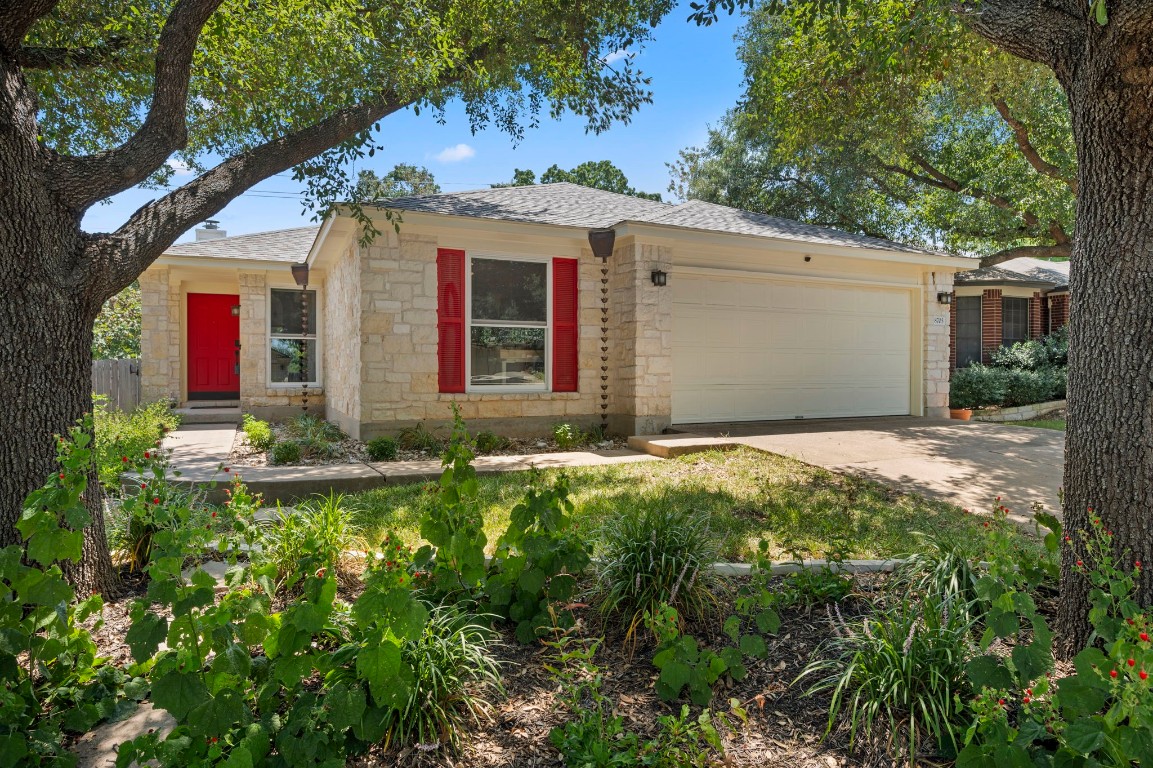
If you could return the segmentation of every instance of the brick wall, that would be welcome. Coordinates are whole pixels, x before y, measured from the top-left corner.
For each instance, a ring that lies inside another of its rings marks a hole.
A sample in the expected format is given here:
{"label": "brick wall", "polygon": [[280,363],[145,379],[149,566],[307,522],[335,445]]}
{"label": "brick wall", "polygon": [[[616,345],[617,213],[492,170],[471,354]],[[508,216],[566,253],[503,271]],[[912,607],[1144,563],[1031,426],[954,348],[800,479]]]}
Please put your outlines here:
{"label": "brick wall", "polygon": [[1069,319],[1069,293],[1060,293],[1048,296],[1049,308],[1049,330],[1054,331],[1066,325]]}
{"label": "brick wall", "polygon": [[990,363],[991,354],[1000,347],[1003,336],[1002,317],[1002,289],[985,289],[982,296],[982,363]]}
{"label": "brick wall", "polygon": [[1039,338],[1045,334],[1045,322],[1044,301],[1040,292],[1035,292],[1029,300],[1029,312],[1028,335],[1030,339],[1035,339]]}

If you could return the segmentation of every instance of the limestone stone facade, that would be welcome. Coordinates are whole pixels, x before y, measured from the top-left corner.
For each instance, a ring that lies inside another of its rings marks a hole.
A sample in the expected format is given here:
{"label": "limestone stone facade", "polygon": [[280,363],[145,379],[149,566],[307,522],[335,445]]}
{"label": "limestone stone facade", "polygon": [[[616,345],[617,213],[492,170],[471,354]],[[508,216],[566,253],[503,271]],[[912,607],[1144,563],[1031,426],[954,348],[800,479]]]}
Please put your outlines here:
{"label": "limestone stone facade", "polygon": [[169,268],[153,266],[140,277],[141,293],[141,394],[143,402],[165,401],[178,404],[181,399],[181,330],[179,285],[172,285]]}
{"label": "limestone stone facade", "polygon": [[924,416],[932,418],[948,418],[951,338],[951,304],[942,304],[938,299],[938,293],[951,294],[953,289],[953,272],[930,271],[924,274],[924,311],[925,321],[923,351],[923,382]]}

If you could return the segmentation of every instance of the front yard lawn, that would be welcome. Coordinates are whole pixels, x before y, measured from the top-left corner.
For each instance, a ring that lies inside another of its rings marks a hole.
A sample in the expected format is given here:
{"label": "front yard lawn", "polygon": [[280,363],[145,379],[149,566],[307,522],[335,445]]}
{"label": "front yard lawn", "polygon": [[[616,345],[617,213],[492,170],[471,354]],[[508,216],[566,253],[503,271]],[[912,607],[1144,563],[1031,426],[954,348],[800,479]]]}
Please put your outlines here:
{"label": "front yard lawn", "polygon": [[1040,420],[1033,420],[1006,422],[1008,425],[1050,429],[1054,430],[1065,431],[1066,427],[1066,419],[1042,419]]}
{"label": "front yard lawn", "polygon": [[[730,560],[748,559],[762,537],[770,542],[773,559],[788,559],[790,550],[820,557],[840,549],[845,557],[868,558],[896,556],[919,548],[914,531],[932,532],[947,540],[972,540],[982,522],[950,504],[919,498],[858,477],[837,474],[784,457],[747,449],[702,453],[673,460],[568,469],[579,528],[593,533],[606,518],[665,504],[709,512],[718,531],[727,537],[723,555]],[[414,545],[419,539],[419,522],[430,497],[422,485],[398,485],[355,495],[347,501],[371,541],[379,541],[389,529]],[[507,526],[509,511],[521,498],[531,478],[528,473],[511,472],[479,477],[479,497],[490,546]]]}

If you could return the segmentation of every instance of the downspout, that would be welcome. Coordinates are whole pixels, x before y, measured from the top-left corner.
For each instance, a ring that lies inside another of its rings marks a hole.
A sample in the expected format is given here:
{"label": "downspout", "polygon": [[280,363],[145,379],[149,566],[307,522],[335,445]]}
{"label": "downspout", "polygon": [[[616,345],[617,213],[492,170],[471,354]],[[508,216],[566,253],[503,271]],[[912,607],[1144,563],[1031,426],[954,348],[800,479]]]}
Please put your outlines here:
{"label": "downspout", "polygon": [[610,228],[589,230],[588,239],[594,257],[601,259],[601,360],[600,387],[601,391],[599,403],[602,433],[607,431],[608,423],[609,393],[608,358],[609,269],[607,265],[608,258],[612,255],[615,243],[615,230]]}

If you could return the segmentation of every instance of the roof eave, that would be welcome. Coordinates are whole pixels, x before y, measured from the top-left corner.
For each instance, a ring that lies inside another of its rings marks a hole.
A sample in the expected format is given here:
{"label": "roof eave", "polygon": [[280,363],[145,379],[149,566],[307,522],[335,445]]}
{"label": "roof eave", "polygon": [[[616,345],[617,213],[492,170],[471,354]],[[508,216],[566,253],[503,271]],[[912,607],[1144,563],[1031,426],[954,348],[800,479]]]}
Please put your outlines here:
{"label": "roof eave", "polygon": [[278,267],[287,268],[294,262],[283,260],[239,258],[235,257],[206,255],[195,256],[172,254],[163,254],[155,260],[154,264],[165,266],[201,267],[234,266],[256,267],[266,269]]}

